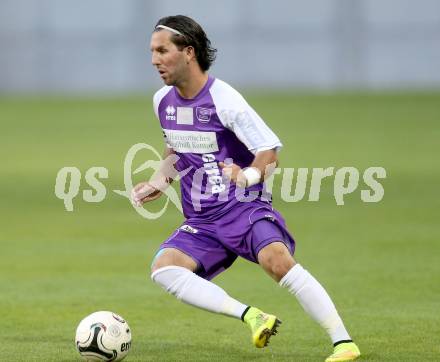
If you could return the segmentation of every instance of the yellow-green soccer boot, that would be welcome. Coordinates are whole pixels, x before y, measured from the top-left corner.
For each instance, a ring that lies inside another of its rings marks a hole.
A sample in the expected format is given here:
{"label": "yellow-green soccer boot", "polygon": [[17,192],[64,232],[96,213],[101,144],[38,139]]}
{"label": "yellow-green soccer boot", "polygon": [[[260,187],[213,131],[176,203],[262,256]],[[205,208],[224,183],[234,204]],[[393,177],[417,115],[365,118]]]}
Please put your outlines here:
{"label": "yellow-green soccer boot", "polygon": [[341,343],[334,347],[334,349],[333,354],[326,359],[325,362],[336,362],[351,361],[356,359],[361,355],[359,349],[355,343],[351,342],[347,342],[345,343]]}
{"label": "yellow-green soccer boot", "polygon": [[252,341],[254,345],[258,348],[262,348],[268,345],[270,337],[277,333],[277,329],[281,322],[277,317],[273,315],[267,314],[256,308],[250,307],[243,317],[243,321],[249,326],[252,332]]}

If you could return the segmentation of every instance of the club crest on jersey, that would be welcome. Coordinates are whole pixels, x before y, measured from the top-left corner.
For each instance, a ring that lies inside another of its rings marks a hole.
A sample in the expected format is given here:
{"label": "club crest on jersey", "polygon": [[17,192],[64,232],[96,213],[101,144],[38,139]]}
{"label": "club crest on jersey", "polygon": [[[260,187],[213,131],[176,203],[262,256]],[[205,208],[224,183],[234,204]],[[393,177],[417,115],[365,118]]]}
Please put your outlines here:
{"label": "club crest on jersey", "polygon": [[196,116],[198,120],[202,123],[207,123],[210,121],[211,113],[212,110],[208,108],[198,107],[196,107]]}
{"label": "club crest on jersey", "polygon": [[168,120],[175,121],[176,119],[176,115],[175,117],[176,110],[174,106],[172,105],[168,105],[165,110],[166,114],[166,120]]}

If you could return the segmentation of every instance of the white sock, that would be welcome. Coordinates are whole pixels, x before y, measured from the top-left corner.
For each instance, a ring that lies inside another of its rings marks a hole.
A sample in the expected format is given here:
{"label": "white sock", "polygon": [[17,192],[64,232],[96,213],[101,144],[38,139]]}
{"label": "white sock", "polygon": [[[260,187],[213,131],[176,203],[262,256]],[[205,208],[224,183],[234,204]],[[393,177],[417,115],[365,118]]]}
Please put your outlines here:
{"label": "white sock", "polygon": [[279,284],[283,287],[285,287],[293,294],[294,294],[305,311],[317,322],[325,329],[334,343],[344,340],[351,340],[351,339],[332,301],[326,291],[321,285],[307,270],[303,269],[301,265],[297,264],[281,279]]}
{"label": "white sock", "polygon": [[168,266],[159,269],[152,273],[151,278],[155,282],[168,292],[184,302],[211,312],[218,313],[237,318],[241,318],[242,314],[246,310],[247,306],[232,298],[221,288],[213,283],[198,276],[196,274],[185,268],[177,266]]}

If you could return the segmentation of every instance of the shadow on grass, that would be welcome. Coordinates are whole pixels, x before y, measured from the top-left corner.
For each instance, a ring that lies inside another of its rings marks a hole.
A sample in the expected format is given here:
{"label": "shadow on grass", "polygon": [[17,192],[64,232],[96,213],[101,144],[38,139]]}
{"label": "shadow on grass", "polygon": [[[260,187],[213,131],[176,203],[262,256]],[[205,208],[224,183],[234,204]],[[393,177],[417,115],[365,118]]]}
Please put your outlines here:
{"label": "shadow on grass", "polygon": [[180,343],[162,342],[158,344],[138,346],[129,360],[132,361],[270,361],[318,361],[324,359],[321,354],[308,355],[292,352],[279,351],[271,348],[257,349],[251,349],[251,346],[240,348],[231,344],[225,345],[219,345],[213,342],[204,343],[203,345],[190,343],[186,344]]}

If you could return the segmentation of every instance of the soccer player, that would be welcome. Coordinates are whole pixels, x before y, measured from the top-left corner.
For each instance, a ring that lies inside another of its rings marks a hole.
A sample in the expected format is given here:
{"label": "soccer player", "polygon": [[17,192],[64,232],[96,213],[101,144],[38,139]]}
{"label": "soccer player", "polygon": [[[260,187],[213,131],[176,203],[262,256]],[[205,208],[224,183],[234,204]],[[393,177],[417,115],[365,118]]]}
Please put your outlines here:
{"label": "soccer player", "polygon": [[179,171],[183,211],[186,220],[160,247],[153,261],[151,279],[183,302],[213,312],[240,319],[251,328],[253,344],[259,348],[266,346],[281,322],[276,316],[264,312],[255,307],[246,305],[228,295],[225,291],[209,280],[231,266],[235,259],[239,256],[258,264],[281,286],[293,294],[304,309],[328,334],[334,345],[333,354],[327,358],[326,362],[355,360],[361,354],[350,337],[330,297],[318,281],[293,258],[295,243],[280,213],[274,210],[268,197],[264,197],[263,184],[264,178],[277,163],[277,154],[282,146],[279,139],[237,91],[226,83],[206,73],[214,61],[216,52],[200,25],[188,17],[179,15],[162,18],[157,22],[151,37],[152,63],[165,84],[154,96],[154,111],[162,126],[166,144],[162,166],[150,180],[136,185],[132,192],[132,202],[138,206],[160,197]]}

